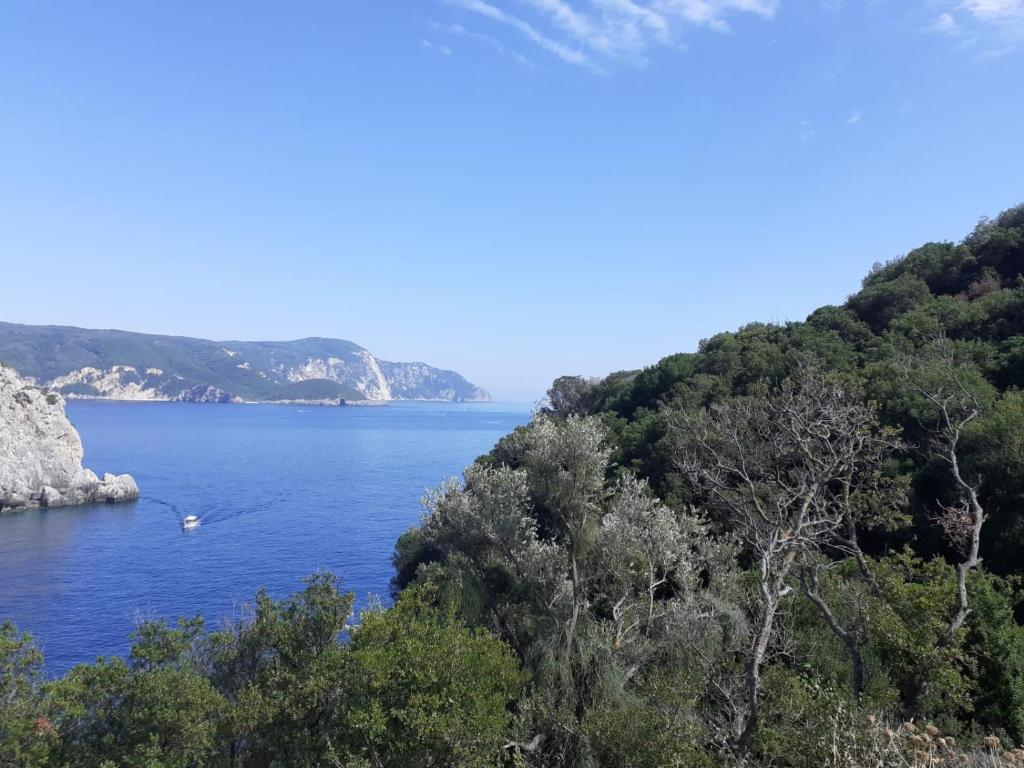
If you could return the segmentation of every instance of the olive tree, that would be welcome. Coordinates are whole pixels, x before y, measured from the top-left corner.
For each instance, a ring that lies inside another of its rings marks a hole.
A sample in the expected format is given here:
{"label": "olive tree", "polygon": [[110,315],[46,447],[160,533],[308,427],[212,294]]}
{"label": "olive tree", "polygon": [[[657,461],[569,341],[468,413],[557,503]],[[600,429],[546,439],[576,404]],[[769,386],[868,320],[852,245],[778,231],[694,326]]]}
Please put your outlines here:
{"label": "olive tree", "polygon": [[968,574],[980,566],[981,535],[987,516],[980,494],[982,478],[967,476],[962,459],[962,443],[966,429],[981,416],[987,387],[974,367],[954,342],[941,334],[928,339],[913,353],[897,352],[894,356],[894,367],[905,385],[920,401],[917,411],[918,419],[927,431],[926,452],[945,466],[952,484],[952,500],[937,501],[938,513],[934,518],[944,531],[949,542],[962,556],[957,566],[956,605],[944,639],[950,645],[971,611],[967,587]]}
{"label": "olive tree", "polygon": [[[943,467],[949,483],[946,497],[935,500],[934,521],[941,527],[957,561],[955,565],[956,583],[954,605],[945,630],[938,642],[940,648],[955,648],[961,641],[962,630],[972,610],[968,588],[969,574],[981,567],[982,532],[988,517],[981,493],[983,479],[979,474],[971,476],[965,467],[963,445],[968,429],[978,422],[995,393],[974,365],[968,348],[940,333],[926,338],[913,351],[893,347],[892,366],[914,400],[913,412],[925,434],[923,449],[926,457]],[[927,682],[921,679],[908,696],[907,708],[914,713],[929,690]]]}
{"label": "olive tree", "polygon": [[[735,691],[722,687],[732,717],[728,743],[737,752],[746,752],[757,729],[763,669],[778,633],[778,620],[787,599],[800,585],[800,574],[810,567],[812,575],[823,551],[854,549],[849,533],[854,529],[855,497],[876,481],[877,470],[896,443],[893,434],[880,426],[875,412],[854,387],[807,367],[777,388],[720,402],[702,410],[676,409],[666,416],[675,433],[675,460],[678,470],[713,512],[726,521],[741,541],[753,565],[756,586],[750,612],[750,632],[743,650],[743,672]],[[835,621],[833,625],[860,666],[859,646]],[[825,607],[812,578],[809,583],[820,607]]]}
{"label": "olive tree", "polygon": [[598,419],[572,416],[562,420],[540,415],[506,452],[509,464],[469,467],[462,482],[450,481],[427,499],[428,512],[415,543],[440,556],[420,569],[420,580],[434,581],[440,593],[455,599],[462,614],[493,629],[517,651],[536,681],[529,730],[512,748],[546,762],[582,760],[587,754],[588,713],[635,695],[635,680],[671,657],[678,662],[692,637],[706,643],[707,632],[693,626],[713,623],[715,612],[703,598],[709,573],[728,572],[733,552],[712,539],[706,523],[692,512],[672,510],[654,496],[644,481],[629,475],[611,481],[610,449]]}

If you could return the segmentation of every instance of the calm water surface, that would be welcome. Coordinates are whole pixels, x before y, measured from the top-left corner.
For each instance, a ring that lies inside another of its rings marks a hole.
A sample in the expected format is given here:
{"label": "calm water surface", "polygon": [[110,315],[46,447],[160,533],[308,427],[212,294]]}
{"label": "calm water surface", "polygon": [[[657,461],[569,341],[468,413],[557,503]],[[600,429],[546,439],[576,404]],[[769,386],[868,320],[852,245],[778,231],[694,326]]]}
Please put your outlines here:
{"label": "calm water surface", "polygon": [[[139,617],[174,617],[201,613],[213,624],[234,614],[262,586],[278,597],[300,588],[300,577],[321,568],[335,571],[362,602],[371,593],[386,599],[394,541],[422,515],[419,501],[426,489],[455,474],[529,416],[527,405],[403,403],[385,407],[353,408],[72,401],[67,412],[83,437],[86,465],[96,471],[131,472],[139,483],[142,498],[133,505],[104,505],[0,515],[0,619],[9,618],[34,635],[45,654],[48,675],[62,674],[72,664],[126,651],[128,636]],[[202,517],[201,528],[185,532],[178,523],[188,513]]]}

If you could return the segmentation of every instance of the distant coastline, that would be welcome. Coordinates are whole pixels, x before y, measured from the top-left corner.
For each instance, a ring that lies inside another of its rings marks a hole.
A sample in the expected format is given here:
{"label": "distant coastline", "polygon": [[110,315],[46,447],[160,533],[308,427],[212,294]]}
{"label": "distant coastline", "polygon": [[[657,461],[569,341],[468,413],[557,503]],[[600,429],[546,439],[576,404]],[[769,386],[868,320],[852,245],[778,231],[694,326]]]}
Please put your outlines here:
{"label": "distant coastline", "polygon": [[220,341],[113,330],[95,330],[66,326],[32,326],[0,322],[0,358],[35,384],[67,398],[86,399],[236,403],[249,402],[280,402],[333,405],[412,400],[447,402],[490,402],[490,394],[454,371],[438,368],[422,362],[394,362],[380,359],[361,346],[342,339],[313,337],[289,341]]}
{"label": "distant coastline", "polygon": [[291,405],[330,407],[386,407],[401,403],[409,403],[462,404],[469,405],[493,403],[493,400],[475,400],[455,401],[439,398],[418,398],[383,400],[369,400],[365,399],[351,400],[316,399],[274,400],[190,401],[174,399],[140,398],[125,398],[70,394],[62,396],[69,401],[129,403],[190,404],[237,405],[268,405],[272,406]]}

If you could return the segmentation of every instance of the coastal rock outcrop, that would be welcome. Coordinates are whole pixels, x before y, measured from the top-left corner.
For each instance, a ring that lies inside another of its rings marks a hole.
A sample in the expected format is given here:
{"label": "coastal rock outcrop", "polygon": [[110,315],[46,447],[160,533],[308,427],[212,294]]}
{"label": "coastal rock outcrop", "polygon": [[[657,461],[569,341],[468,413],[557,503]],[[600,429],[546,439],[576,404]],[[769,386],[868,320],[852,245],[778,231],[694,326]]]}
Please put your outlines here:
{"label": "coastal rock outcrop", "polygon": [[209,403],[237,403],[242,402],[241,399],[231,393],[215,387],[209,386],[198,385],[187,389],[182,390],[175,399],[180,402]]}
{"label": "coastal rock outcrop", "polygon": [[83,448],[79,434],[64,413],[64,399],[59,395],[39,389],[18,375],[12,368],[0,364],[0,511],[37,506],[50,507],[89,503],[109,503],[129,501],[138,498],[138,488],[132,476],[107,474],[100,478],[92,470],[82,468]]}

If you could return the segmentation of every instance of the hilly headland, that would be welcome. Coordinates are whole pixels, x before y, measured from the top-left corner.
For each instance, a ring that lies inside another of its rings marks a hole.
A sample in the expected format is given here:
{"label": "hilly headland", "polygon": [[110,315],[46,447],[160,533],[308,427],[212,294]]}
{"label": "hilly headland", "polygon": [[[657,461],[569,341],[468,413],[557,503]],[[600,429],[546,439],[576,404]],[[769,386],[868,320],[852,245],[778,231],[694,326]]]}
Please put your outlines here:
{"label": "hilly headland", "polygon": [[70,398],[97,398],[119,400],[202,402],[384,402],[394,400],[423,400],[461,402],[490,401],[490,394],[454,371],[441,369],[421,362],[394,362],[383,360],[357,344],[346,340],[314,337],[290,341],[214,341],[186,337],[147,334],[118,330],[95,330],[64,326],[33,326],[0,322],[0,359],[43,388]]}

